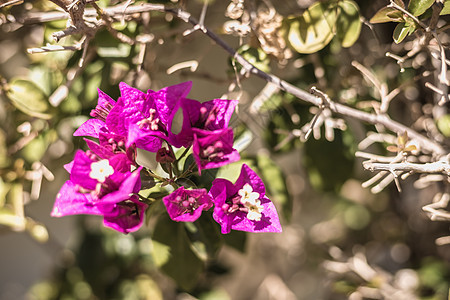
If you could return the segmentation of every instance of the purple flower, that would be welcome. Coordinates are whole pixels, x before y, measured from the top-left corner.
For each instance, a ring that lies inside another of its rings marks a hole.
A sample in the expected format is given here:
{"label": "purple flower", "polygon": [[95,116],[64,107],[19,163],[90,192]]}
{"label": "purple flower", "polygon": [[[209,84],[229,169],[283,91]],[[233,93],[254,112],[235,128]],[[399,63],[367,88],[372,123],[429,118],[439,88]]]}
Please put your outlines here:
{"label": "purple flower", "polygon": [[282,230],[276,209],[274,205],[265,195],[265,187],[263,182],[253,170],[245,164],[243,164],[240,175],[234,184],[225,179],[215,179],[209,192],[214,202],[215,206],[213,214],[213,218],[221,225],[221,232],[225,234],[232,230],[230,229],[251,232],[281,232]]}
{"label": "purple flower", "polygon": [[216,168],[239,160],[240,158],[238,151],[233,148],[233,132],[231,128],[228,128],[211,131],[203,130],[194,128],[193,131],[194,135],[193,150],[193,155],[198,167],[199,173],[204,169]]}
{"label": "purple flower", "polygon": [[138,201],[135,194],[139,192],[141,186],[140,175],[141,167],[130,173],[130,164],[126,154],[117,154],[107,159],[103,159],[91,152],[84,152],[80,150],[76,152],[73,162],[67,165],[66,169],[70,171],[70,180],[66,182],[58,193],[51,215],[55,217],[59,217],[67,215],[82,214],[104,215],[104,225],[125,233],[137,230],[142,225],[144,209],[148,206]]}
{"label": "purple flower", "polygon": [[107,159],[117,154],[126,154],[130,164],[136,165],[135,158],[136,160],[136,148],[134,144],[130,145],[130,147],[126,147],[126,139],[122,136],[107,132],[106,126],[100,129],[98,137],[99,139],[99,144],[91,140],[85,139],[85,141],[92,152],[97,155],[101,158]]}
{"label": "purple flower", "polygon": [[102,213],[104,217],[104,225],[111,228],[123,233],[135,232],[142,226],[144,218],[144,213],[148,205],[138,201],[138,195],[132,195],[128,200],[120,202],[114,205],[106,206],[101,207]]}
{"label": "purple flower", "polygon": [[110,111],[106,119],[106,124],[109,129],[116,134],[127,137],[126,142],[127,147],[136,142],[137,147],[148,151],[155,152],[161,148],[161,140],[164,139],[177,147],[176,139],[172,141],[173,135],[170,130],[170,125],[174,116],[173,111],[180,99],[184,98],[188,93],[192,85],[191,81],[168,87],[156,92],[150,90],[146,93],[131,87],[122,82],[120,85],[121,96],[118,100],[116,105]]}
{"label": "purple flower", "polygon": [[[174,136],[182,146],[187,147],[192,144],[194,137],[193,129],[195,128],[209,131],[213,131],[227,128],[230,120],[238,101],[234,100],[216,99],[201,103],[200,101],[184,98],[179,101],[179,109],[181,109],[183,113],[183,121],[181,131]],[[178,108],[174,110],[178,112]]]}
{"label": "purple flower", "polygon": [[100,130],[105,127],[105,122],[110,111],[117,104],[114,100],[105,93],[98,88],[98,103],[95,109],[92,110],[90,114],[95,119],[89,119],[84,123],[74,132],[73,136],[89,136],[93,137],[98,138]]}
{"label": "purple flower", "polygon": [[180,187],[169,195],[163,198],[164,203],[171,219],[175,221],[190,222],[197,220],[200,216],[203,210],[207,210],[212,207],[212,200],[205,189],[199,189],[187,190],[183,188],[185,187]]}

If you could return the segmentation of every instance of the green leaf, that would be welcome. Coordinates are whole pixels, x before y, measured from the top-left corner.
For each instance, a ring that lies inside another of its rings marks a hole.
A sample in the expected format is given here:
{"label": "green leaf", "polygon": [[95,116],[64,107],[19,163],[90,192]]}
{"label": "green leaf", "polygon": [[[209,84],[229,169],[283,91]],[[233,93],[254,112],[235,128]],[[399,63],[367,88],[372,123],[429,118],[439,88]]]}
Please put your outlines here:
{"label": "green leaf", "polygon": [[217,288],[203,293],[199,296],[199,300],[231,300],[231,298],[226,291],[221,288]]}
{"label": "green leaf", "polygon": [[41,134],[35,138],[24,147],[21,152],[25,159],[30,163],[38,161],[42,158],[46,151],[48,147],[48,143],[45,137]]}
{"label": "green leaf", "polygon": [[444,6],[440,13],[440,15],[446,15],[450,14],[450,0],[445,0]]}
{"label": "green leaf", "polygon": [[394,2],[398,5],[403,8],[405,8],[405,5],[403,1],[401,0],[394,0]]}
{"label": "green leaf", "polygon": [[415,16],[419,16],[423,14],[426,10],[432,6],[435,1],[436,0],[411,0],[409,3],[408,7],[408,11],[412,13]]}
{"label": "green leaf", "polygon": [[209,259],[215,256],[222,245],[223,244],[222,235],[220,234],[219,227],[210,214],[203,213],[198,220],[193,223],[185,223],[186,225],[190,225],[187,231],[189,238],[191,242],[191,248],[197,256],[197,257],[206,262]]}
{"label": "green leaf", "polygon": [[21,153],[28,162],[32,163],[41,160],[45,153],[49,145],[57,139],[57,135],[56,131],[51,129],[40,134],[26,145],[21,151]]}
{"label": "green leaf", "polygon": [[[0,130],[0,169],[2,168],[6,168],[11,162],[10,155],[9,157],[7,147],[5,133],[3,130]],[[1,203],[1,199],[0,201]]]}
{"label": "green leaf", "polygon": [[403,20],[403,14],[399,11],[394,8],[390,7],[383,7],[370,19],[370,23],[375,23],[396,22],[402,22]]}
{"label": "green leaf", "polygon": [[0,208],[4,206],[5,204],[6,196],[8,193],[11,187],[11,184],[9,183],[5,183],[1,177],[0,178]]}
{"label": "green leaf", "polygon": [[407,23],[399,23],[394,30],[393,36],[394,42],[398,44],[403,41],[406,36],[410,33],[410,25]]}
{"label": "green leaf", "polygon": [[250,45],[246,44],[241,47],[237,51],[239,54],[253,65],[259,69],[265,72],[270,72],[270,68],[269,66],[270,62],[270,58],[268,56],[262,49],[258,48],[251,47]]}
{"label": "green leaf", "polygon": [[52,117],[49,111],[49,104],[43,91],[34,83],[28,80],[22,79],[13,79],[9,84],[9,88],[6,93],[7,97],[9,98],[16,108],[29,115],[35,117],[45,119],[49,119]]}
{"label": "green leaf", "polygon": [[361,24],[359,11],[359,7],[354,1],[350,0],[345,0],[337,4],[341,9],[337,21],[336,26],[337,32],[337,36],[341,43],[343,47],[349,47],[353,45],[359,37],[361,29]]}
{"label": "green leaf", "polygon": [[284,217],[289,220],[291,216],[292,212],[292,200],[287,191],[287,187],[286,185],[284,176],[279,167],[267,154],[263,153],[259,153],[257,156],[257,165],[264,183],[267,188],[270,195],[273,201],[281,205]]}
{"label": "green leaf", "polygon": [[124,58],[129,56],[131,51],[131,46],[126,44],[121,43],[114,47],[99,47],[97,50],[98,55],[101,57],[108,58]]}
{"label": "green leaf", "polygon": [[247,239],[247,233],[242,231],[233,230],[229,233],[222,236],[226,244],[243,253],[245,252],[246,243]]}
{"label": "green leaf", "polygon": [[243,132],[238,135],[235,136],[235,140],[233,144],[233,148],[240,152],[244,151],[252,142],[254,140],[253,133],[252,134],[251,130],[244,130]]}
{"label": "green leaf", "polygon": [[22,231],[25,229],[26,223],[26,219],[24,218],[23,187],[22,183],[12,183],[8,188],[9,190],[6,196],[6,202],[11,206],[7,207],[0,208],[0,224],[11,227],[13,230]]}
{"label": "green leaf", "polygon": [[350,228],[354,230],[360,230],[367,226],[369,224],[371,216],[369,211],[364,206],[360,205],[352,205],[346,209],[345,210],[343,216],[345,225]]}
{"label": "green leaf", "polygon": [[0,208],[0,225],[4,225],[13,228],[24,228],[25,226],[25,219],[16,215],[14,212],[6,208]]}
{"label": "green leaf", "polygon": [[161,269],[168,275],[173,278],[182,289],[188,291],[192,290],[197,284],[198,278],[204,267],[202,262],[193,251],[183,223],[172,221],[167,214],[163,214],[159,218],[154,230],[153,240],[159,243],[158,249],[153,249],[160,252],[155,253],[154,256],[160,258],[159,263],[162,264]]}
{"label": "green leaf", "polygon": [[437,126],[441,133],[446,137],[450,137],[450,114],[446,114],[446,115],[440,117],[437,121]]}
{"label": "green leaf", "polygon": [[314,53],[324,48],[331,40],[334,36],[337,16],[336,6],[323,2],[316,2],[309,7],[301,16],[289,19],[288,22],[289,30],[288,28],[287,38],[291,46],[299,53]]}
{"label": "green leaf", "polygon": [[338,191],[345,181],[352,176],[354,161],[354,139],[352,133],[335,130],[335,139],[331,142],[324,139],[317,140],[310,138],[304,145],[304,165],[306,169],[306,174],[308,174],[311,185],[316,189],[322,191]]}
{"label": "green leaf", "polygon": [[241,168],[244,163],[251,167],[254,165],[254,162],[250,160],[246,159],[241,159],[240,161],[236,162],[223,166],[219,168],[217,173],[216,178],[223,178],[228,180],[232,182],[235,182],[239,175],[241,170]]}

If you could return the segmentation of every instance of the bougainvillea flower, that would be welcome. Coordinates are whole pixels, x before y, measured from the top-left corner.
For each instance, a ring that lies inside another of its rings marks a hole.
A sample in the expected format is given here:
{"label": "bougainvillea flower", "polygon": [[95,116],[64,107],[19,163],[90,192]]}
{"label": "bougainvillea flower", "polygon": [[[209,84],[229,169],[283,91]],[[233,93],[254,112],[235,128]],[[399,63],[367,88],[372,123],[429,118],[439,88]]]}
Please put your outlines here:
{"label": "bougainvillea flower", "polygon": [[134,144],[130,145],[130,147],[126,147],[126,140],[123,136],[116,135],[107,131],[106,127],[103,127],[99,132],[99,144],[91,140],[85,139],[85,141],[92,152],[100,157],[100,158],[107,159],[117,154],[126,154],[130,164],[136,165],[136,148]]}
{"label": "bougainvillea flower", "polygon": [[[70,180],[66,182],[58,193],[51,215],[57,217],[68,215],[83,214],[103,215],[105,226],[111,227],[119,231],[126,233],[137,229],[138,224],[142,224],[143,212],[146,208],[146,204],[137,204],[135,194],[139,192],[141,186],[140,175],[141,167],[131,172],[129,171],[130,165],[125,154],[118,154],[108,159],[102,159],[92,152],[84,152],[80,150],[76,152],[73,162],[66,167],[70,172]],[[129,214],[125,214],[128,210]]]}
{"label": "bougainvillea flower", "polygon": [[202,169],[218,168],[219,167],[239,160],[240,156],[237,150],[233,148],[233,132],[231,128],[221,129],[213,131],[210,131],[193,128],[194,137],[193,146],[193,156],[197,164],[199,172],[200,174]]}
{"label": "bougainvillea flower", "polygon": [[[150,90],[146,93],[131,87],[123,82],[119,84],[121,95],[116,104],[110,111],[106,120],[107,127],[115,133],[127,137],[126,142],[127,147],[134,143],[137,147],[148,151],[155,152],[161,148],[161,139],[168,140],[170,144],[172,135],[168,129],[168,125],[173,117],[173,111],[180,99],[186,96],[192,85],[191,81],[168,87],[156,92]],[[176,144],[175,140],[172,144]]]}
{"label": "bougainvillea flower", "polygon": [[189,118],[192,127],[207,130],[213,131],[214,130],[227,128],[232,115],[238,102],[237,100],[216,99],[208,101],[201,103],[199,101],[188,99],[183,99],[182,104],[183,109],[187,110],[189,114]]}
{"label": "bougainvillea flower", "polygon": [[123,233],[135,232],[142,226],[144,218],[144,213],[148,205],[138,201],[138,195],[132,195],[128,200],[117,203],[113,205],[100,206],[100,209],[104,217],[104,225],[111,228]]}
{"label": "bougainvillea flower", "polygon": [[232,230],[237,230],[251,232],[281,232],[282,230],[277,212],[275,206],[265,194],[265,187],[263,182],[253,170],[245,164],[243,164],[240,175],[234,184],[228,180],[219,178],[214,180],[209,193],[213,199],[215,206],[213,214],[213,218],[221,225],[221,232],[225,234]]}
{"label": "bougainvillea flower", "polygon": [[94,119],[90,119],[85,122],[74,132],[74,136],[89,136],[93,137],[98,138],[100,130],[105,126],[105,122],[108,115],[112,108],[116,105],[116,101],[115,101],[109,96],[98,88],[98,102],[96,108],[92,110],[90,114]]}
{"label": "bougainvillea flower", "polygon": [[173,192],[169,195],[163,198],[163,202],[171,219],[175,221],[188,222],[193,222],[199,218],[203,210],[207,210],[211,208],[213,204],[211,198],[205,189],[196,189],[188,190],[183,187],[179,187],[178,189]]}
{"label": "bougainvillea flower", "polygon": [[193,99],[182,98],[179,103],[179,107],[175,110],[182,109],[183,120],[180,132],[173,137],[183,146],[186,147],[191,145],[193,141],[193,133],[192,129],[195,128],[209,131],[213,131],[227,128],[232,115],[238,102],[239,101],[234,100],[216,99],[208,101],[202,103]]}

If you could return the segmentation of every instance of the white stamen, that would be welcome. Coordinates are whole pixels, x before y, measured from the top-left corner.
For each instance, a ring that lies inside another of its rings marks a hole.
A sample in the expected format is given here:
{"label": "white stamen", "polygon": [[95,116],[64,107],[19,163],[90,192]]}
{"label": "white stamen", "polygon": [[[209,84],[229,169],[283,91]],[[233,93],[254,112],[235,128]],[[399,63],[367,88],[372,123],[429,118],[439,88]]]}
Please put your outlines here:
{"label": "white stamen", "polygon": [[106,178],[114,173],[114,169],[109,165],[109,161],[105,159],[97,162],[92,163],[91,166],[91,171],[89,175],[92,179],[96,179],[98,182],[102,183],[104,182]]}

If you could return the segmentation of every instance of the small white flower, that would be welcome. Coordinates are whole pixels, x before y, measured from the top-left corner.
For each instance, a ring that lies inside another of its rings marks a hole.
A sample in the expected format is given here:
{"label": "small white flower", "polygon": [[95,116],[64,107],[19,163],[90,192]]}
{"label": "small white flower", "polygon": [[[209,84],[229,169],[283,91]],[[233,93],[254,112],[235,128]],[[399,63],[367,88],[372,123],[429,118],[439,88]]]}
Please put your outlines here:
{"label": "small white flower", "polygon": [[253,190],[250,184],[246,183],[238,192],[238,193],[241,197],[241,198],[240,202],[245,205],[246,202],[255,203],[256,200],[259,199],[259,193],[253,191]]}
{"label": "small white flower", "polygon": [[261,204],[260,200],[257,200],[253,202],[255,203],[247,202],[246,201],[245,206],[248,210],[247,217],[249,220],[257,221],[260,221],[262,216],[263,207]]}
{"label": "small white flower", "polygon": [[261,212],[263,211],[263,207],[259,198],[260,197],[259,193],[253,191],[253,189],[250,184],[246,183],[238,192],[238,193],[241,197],[240,202],[248,209],[247,218],[250,220],[256,221],[260,221],[262,216]]}
{"label": "small white flower", "polygon": [[105,159],[97,162],[92,163],[91,166],[91,171],[89,175],[92,179],[96,179],[98,182],[103,183],[107,177],[113,174],[114,173],[114,169],[109,165],[109,161]]}

